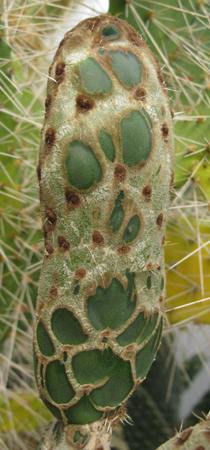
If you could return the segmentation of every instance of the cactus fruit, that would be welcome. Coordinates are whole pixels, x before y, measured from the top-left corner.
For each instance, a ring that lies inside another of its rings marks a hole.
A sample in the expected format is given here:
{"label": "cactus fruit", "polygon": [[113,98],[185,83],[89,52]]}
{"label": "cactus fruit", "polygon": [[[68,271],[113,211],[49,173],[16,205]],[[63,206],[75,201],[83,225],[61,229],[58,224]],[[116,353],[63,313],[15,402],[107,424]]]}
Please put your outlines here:
{"label": "cactus fruit", "polygon": [[202,421],[194,427],[191,427],[179,433],[173,438],[168,441],[164,444],[160,446],[157,450],[177,450],[181,448],[183,450],[210,450],[210,420],[208,415],[206,420]]}
{"label": "cactus fruit", "polygon": [[161,340],[165,289],[165,277],[163,245],[173,168],[173,154],[174,150],[172,118],[168,97],[157,60],[136,31],[124,21],[106,14],[83,21],[67,34],[61,42],[49,71],[46,105],[46,114],[41,140],[39,161],[37,169],[40,186],[40,198],[45,244],[45,253],[40,280],[36,311],[37,318],[34,335],[35,375],[41,398],[56,418],[66,426],[70,424],[85,425],[120,414],[118,410],[137,386],[145,377],[153,361]]}

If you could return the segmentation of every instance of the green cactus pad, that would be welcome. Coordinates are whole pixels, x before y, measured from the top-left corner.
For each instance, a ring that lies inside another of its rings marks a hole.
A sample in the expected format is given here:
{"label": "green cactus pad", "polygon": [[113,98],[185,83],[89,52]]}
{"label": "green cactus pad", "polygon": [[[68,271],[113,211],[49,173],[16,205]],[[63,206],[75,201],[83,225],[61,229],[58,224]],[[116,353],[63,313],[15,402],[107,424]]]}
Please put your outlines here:
{"label": "green cactus pad", "polygon": [[84,343],[87,340],[88,336],[83,332],[82,327],[78,320],[72,312],[65,308],[57,308],[53,313],[51,320],[51,324],[52,330],[56,337],[62,344],[77,345]]}
{"label": "green cactus pad", "polygon": [[41,353],[46,356],[51,356],[54,354],[55,350],[52,342],[42,322],[41,321],[38,323],[37,330],[37,340]]}
{"label": "green cactus pad", "polygon": [[108,159],[112,162],[115,160],[115,149],[111,135],[107,133],[102,130],[100,130],[99,141],[103,151]]}
{"label": "green cactus pad", "polygon": [[66,373],[65,366],[56,360],[49,362],[46,368],[46,387],[48,392],[50,396],[54,402],[60,404],[67,403],[74,397],[75,393],[69,381]]}
{"label": "green cactus pad", "polygon": [[123,118],[121,121],[122,143],[123,149],[123,159],[124,163],[128,165],[128,167],[133,167],[141,163],[146,161],[149,157],[152,150],[152,139],[150,130],[146,121],[143,115],[139,111],[135,110],[130,112],[130,118]]}
{"label": "green cactus pad", "polygon": [[96,330],[103,330],[107,328],[114,330],[120,327],[128,320],[135,310],[136,304],[136,296],[134,296],[134,275],[127,270],[126,272],[127,280],[128,280],[126,290],[118,279],[114,278],[113,279],[108,287],[104,289],[100,286],[97,287],[95,295],[88,298],[87,301],[87,311],[90,322]]}
{"label": "green cactus pad", "polygon": [[90,146],[85,146],[82,141],[74,141],[69,144],[69,148],[65,163],[67,175],[70,184],[80,190],[85,190],[90,188],[93,184],[101,181],[102,175],[102,171],[101,166],[98,160]]}
{"label": "green cactus pad", "polygon": [[125,213],[122,203],[122,201],[124,198],[124,192],[122,191],[120,191],[115,201],[115,206],[111,214],[110,219],[110,226],[112,229],[113,233],[116,233],[120,228],[122,224],[124,219]]}
{"label": "green cactus pad", "polygon": [[120,31],[118,27],[117,26],[112,24],[113,25],[108,25],[104,28],[102,29],[102,33],[101,33],[103,38],[109,40],[117,39],[120,35]]}
{"label": "green cactus pad", "polygon": [[101,419],[104,413],[95,409],[89,397],[85,395],[76,403],[76,404],[66,410],[64,410],[64,413],[67,419],[69,424],[84,424],[94,422]]}
{"label": "green cactus pad", "polygon": [[126,54],[118,50],[114,51],[110,51],[109,53],[112,59],[112,67],[114,71],[120,79],[125,85],[129,87],[133,84],[136,86],[141,83],[141,65],[136,55],[130,52]]}
{"label": "green cactus pad", "polygon": [[136,213],[130,220],[123,234],[123,239],[125,243],[131,243],[137,236],[140,230],[141,222],[139,217]]}
{"label": "green cactus pad", "polygon": [[[35,360],[35,371],[40,396],[53,414],[65,424],[88,424],[115,414],[121,404],[126,401],[134,389],[145,376],[154,358],[161,339],[164,292],[164,261],[163,246],[167,213],[169,205],[174,146],[172,119],[168,97],[157,60],[135,30],[124,22],[107,14],[81,22],[65,36],[50,68],[47,91],[47,95],[52,101],[46,103],[47,110],[40,147],[39,172],[40,194],[46,251],[41,274],[36,309],[37,317],[34,336]],[[50,355],[49,337],[55,353]]]}
{"label": "green cactus pad", "polygon": [[80,72],[82,77],[82,81],[84,88],[86,92],[91,94],[95,93],[99,93],[103,92],[105,94],[109,93],[112,88],[112,82],[109,76],[96,60],[90,57],[89,56],[86,60],[82,61],[79,65]]}

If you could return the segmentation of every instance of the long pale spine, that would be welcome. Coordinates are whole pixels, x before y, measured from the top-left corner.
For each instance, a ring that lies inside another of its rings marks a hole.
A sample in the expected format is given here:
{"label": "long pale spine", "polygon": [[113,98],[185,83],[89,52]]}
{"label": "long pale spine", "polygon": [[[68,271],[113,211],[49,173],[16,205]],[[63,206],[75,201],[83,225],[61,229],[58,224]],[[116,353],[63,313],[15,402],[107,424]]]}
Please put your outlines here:
{"label": "long pale spine", "polygon": [[153,361],[161,339],[165,290],[165,278],[163,244],[173,169],[173,131],[170,105],[159,66],[154,56],[135,30],[123,21],[107,15],[103,15],[82,22],[65,36],[58,49],[50,69],[46,102],[46,116],[42,134],[38,171],[45,251],[36,309],[37,317],[34,337],[35,371],[40,396],[51,411],[65,427],[70,424],[83,426],[100,421],[113,421],[113,417],[120,415],[119,409],[136,387],[145,377]]}

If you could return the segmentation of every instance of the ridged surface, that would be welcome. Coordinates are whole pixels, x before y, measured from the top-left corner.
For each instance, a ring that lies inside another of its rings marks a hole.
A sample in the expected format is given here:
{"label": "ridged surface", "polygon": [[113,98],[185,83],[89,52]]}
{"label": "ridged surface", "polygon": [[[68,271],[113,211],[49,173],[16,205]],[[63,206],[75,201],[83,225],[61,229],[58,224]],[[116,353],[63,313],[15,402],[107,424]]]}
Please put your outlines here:
{"label": "ridged surface", "polygon": [[82,22],[66,35],[60,45],[50,68],[46,104],[46,116],[42,134],[38,171],[45,251],[36,309],[37,317],[34,336],[35,372],[41,398],[58,419],[70,424],[83,424],[94,422],[115,411],[145,377],[153,361],[161,339],[165,290],[165,279],[163,245],[173,167],[173,131],[170,107],[161,72],[155,57],[134,29],[125,22],[107,15],[103,15]]}

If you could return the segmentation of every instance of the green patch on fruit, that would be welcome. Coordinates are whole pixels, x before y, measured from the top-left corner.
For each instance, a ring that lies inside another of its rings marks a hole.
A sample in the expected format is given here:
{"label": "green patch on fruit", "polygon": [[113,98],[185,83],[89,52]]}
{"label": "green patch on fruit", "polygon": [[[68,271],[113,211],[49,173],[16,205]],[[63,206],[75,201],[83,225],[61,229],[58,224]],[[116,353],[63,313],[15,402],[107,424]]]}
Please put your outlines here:
{"label": "green patch on fruit", "polygon": [[74,295],[78,295],[80,290],[80,288],[79,281],[77,280],[75,280],[74,289]]}
{"label": "green patch on fruit", "polygon": [[141,312],[130,326],[122,333],[116,339],[119,344],[119,345],[124,346],[129,345],[137,340],[143,331],[146,326],[147,322],[147,318],[145,316],[144,312]]}
{"label": "green patch on fruit", "polygon": [[162,319],[161,317],[161,322],[153,336],[145,346],[145,347],[138,352],[136,356],[136,372],[137,378],[139,378],[144,379],[148,372],[154,359],[157,350],[161,339],[162,331]]}
{"label": "green patch on fruit", "polygon": [[73,313],[66,308],[58,308],[53,312],[51,320],[51,324],[52,330],[56,337],[62,344],[67,345],[78,345],[83,343],[87,340],[88,336],[84,334],[82,327],[80,323]]}
{"label": "green patch on fruit", "polygon": [[63,404],[67,403],[74,397],[75,393],[69,381],[65,370],[65,366],[58,361],[59,360],[55,360],[50,362],[47,366],[46,371],[46,386],[49,394],[51,398],[55,403],[59,404]]}
{"label": "green patch on fruit", "polygon": [[148,126],[147,122],[142,114],[136,110],[132,110],[128,119],[124,117],[121,121],[121,126],[123,154],[123,160],[125,164],[129,167],[133,167],[141,163],[146,161],[149,157],[152,149],[152,139],[150,130]]}
{"label": "green patch on fruit", "polygon": [[89,57],[81,62],[80,61],[79,67],[82,79],[83,86],[87,93],[102,93],[106,94],[111,91],[112,87],[112,82],[109,76],[100,65],[96,60],[91,57]]}
{"label": "green patch on fruit", "polygon": [[98,383],[106,379],[113,371],[115,367],[116,363],[116,357],[110,347],[102,351],[97,349],[88,351],[84,351],[79,353],[72,358],[72,366],[75,376],[77,380],[80,384],[89,384]]}
{"label": "green patch on fruit", "polygon": [[60,442],[61,437],[61,433],[60,429],[61,425],[60,422],[57,422],[54,427],[53,430],[53,435],[55,440],[57,444]]}
{"label": "green patch on fruit", "polygon": [[112,372],[107,382],[102,386],[91,391],[90,398],[96,407],[102,407],[100,408],[111,407],[116,407],[125,400],[132,390],[134,385],[131,368],[130,362],[122,360],[119,356],[115,356],[115,363],[113,366]]}
{"label": "green patch on fruit", "polygon": [[34,368],[34,372],[36,384],[38,385],[38,372],[37,374],[38,370],[38,360],[36,355],[34,345],[33,347],[33,354]]}
{"label": "green patch on fruit", "polygon": [[126,52],[128,53],[126,54],[121,51],[117,50],[115,51],[110,51],[109,53],[112,59],[112,67],[114,71],[122,82],[126,85],[126,86],[131,87],[133,83],[136,86],[141,83],[141,65],[139,62],[138,57],[134,54],[130,52]]}
{"label": "green patch on fruit", "polygon": [[136,213],[130,220],[123,234],[123,239],[125,243],[129,243],[133,241],[137,236],[139,232],[141,224],[141,222],[139,217]]}
{"label": "green patch on fruit", "polygon": [[63,361],[66,362],[68,355],[66,351],[64,351],[63,354]]}
{"label": "green patch on fruit", "polygon": [[118,27],[116,25],[110,24],[103,28],[102,33],[101,33],[103,38],[109,40],[117,39],[120,35],[120,31]]}
{"label": "green patch on fruit", "polygon": [[160,172],[161,168],[161,164],[158,168],[157,172],[156,173],[156,177]]}
{"label": "green patch on fruit", "polygon": [[83,445],[86,441],[88,438],[88,434],[83,435],[80,431],[81,430],[77,430],[77,432],[76,430],[73,438],[73,442],[75,443],[79,441],[81,438],[81,444]]}
{"label": "green patch on fruit", "polygon": [[70,407],[66,410],[64,410],[64,413],[67,419],[69,424],[86,424],[91,423],[97,421],[101,419],[103,415],[103,412],[96,410],[89,398],[88,396],[84,395],[77,403]]}
{"label": "green patch on fruit", "polygon": [[145,316],[144,312],[141,312],[137,317],[133,323],[117,338],[117,342],[122,346],[130,345],[131,344],[137,341],[141,343],[148,338],[152,334],[156,327],[158,319],[158,313],[154,314],[153,319],[150,315],[149,319]]}
{"label": "green patch on fruit", "polygon": [[43,401],[46,406],[53,415],[60,421],[62,421],[62,416],[60,411],[59,408],[58,408],[54,405],[49,402],[45,399],[42,398]]}
{"label": "green patch on fruit", "polygon": [[149,338],[152,334],[156,327],[159,315],[160,314],[156,313],[152,316],[154,317],[150,316],[149,315],[149,320],[147,317],[147,321],[146,326],[143,331],[142,334],[140,334],[138,341],[138,343],[142,343]]}
{"label": "green patch on fruit", "polygon": [[115,233],[119,230],[122,224],[124,219],[125,213],[124,209],[122,205],[122,201],[124,198],[124,192],[122,191],[120,191],[115,201],[115,206],[111,214],[110,219],[110,227],[112,228],[112,232]]}
{"label": "green patch on fruit", "polygon": [[151,282],[151,276],[150,274],[147,278],[146,285],[147,283],[147,289],[150,290],[151,288],[152,283]]}
{"label": "green patch on fruit", "polygon": [[153,124],[150,116],[147,111],[143,108],[142,107],[142,112],[148,121],[151,128],[153,127]]}
{"label": "green patch on fruit", "polygon": [[111,135],[107,133],[102,130],[100,130],[99,139],[100,144],[107,158],[112,162],[115,160],[115,149]]}
{"label": "green patch on fruit", "polygon": [[93,184],[101,181],[102,175],[102,169],[100,164],[98,160],[90,146],[85,146],[83,142],[74,140],[69,144],[69,148],[65,163],[66,170],[68,179],[71,185],[75,187],[79,190],[86,190],[90,188]]}
{"label": "green patch on fruit", "polygon": [[44,388],[44,381],[43,368],[43,364],[40,364],[40,375],[42,387]]}
{"label": "green patch on fruit", "polygon": [[116,329],[122,326],[128,320],[135,310],[136,304],[136,295],[134,295],[134,276],[136,275],[128,270],[126,270],[126,275],[128,282],[125,291],[123,285],[117,278],[113,278],[111,282],[107,288],[97,287],[95,295],[87,298],[87,309],[88,317],[91,323],[96,330],[103,330],[107,328],[112,329]]}
{"label": "green patch on fruit", "polygon": [[41,320],[38,324],[37,329],[37,340],[41,353],[45,356],[51,356],[54,354],[55,350],[53,344],[49,335],[42,321]]}
{"label": "green patch on fruit", "polygon": [[104,50],[100,47],[98,51],[98,52],[100,55],[104,55],[105,54],[105,50]]}

